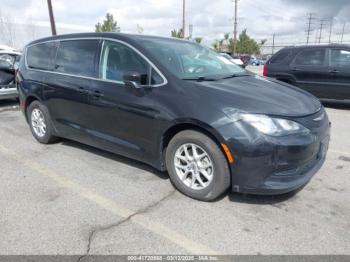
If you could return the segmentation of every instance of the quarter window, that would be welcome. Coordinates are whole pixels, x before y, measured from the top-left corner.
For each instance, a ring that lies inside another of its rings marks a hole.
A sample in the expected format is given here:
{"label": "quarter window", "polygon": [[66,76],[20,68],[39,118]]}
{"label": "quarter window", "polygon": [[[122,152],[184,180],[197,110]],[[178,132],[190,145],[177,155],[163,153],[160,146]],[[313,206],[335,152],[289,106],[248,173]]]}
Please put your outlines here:
{"label": "quarter window", "polygon": [[95,67],[99,48],[99,40],[69,40],[60,42],[59,49],[58,49],[55,67],[55,71],[63,73],[71,74],[80,76],[91,77],[97,77],[97,71]]}
{"label": "quarter window", "polygon": [[148,84],[148,78],[150,65],[138,54],[133,50],[127,46],[120,43],[109,41],[105,41],[101,58],[100,73],[101,78],[105,80],[123,81],[123,74],[128,71],[134,71],[140,73],[142,77],[141,84],[144,85]]}
{"label": "quarter window", "polygon": [[28,67],[33,69],[46,70],[52,70],[57,49],[57,42],[49,42],[47,43],[37,44],[28,47],[27,52],[26,58]]}
{"label": "quarter window", "polygon": [[297,57],[296,58],[295,63],[298,65],[311,65],[309,66],[316,65],[322,65],[324,64],[325,56],[325,49],[317,49],[313,50],[305,50],[299,53]]}
{"label": "quarter window", "polygon": [[270,63],[273,64],[281,63],[282,62],[293,53],[289,50],[282,50],[280,51],[270,59]]}
{"label": "quarter window", "polygon": [[350,50],[336,49],[332,49],[331,52],[331,66],[348,67],[350,67]]}
{"label": "quarter window", "polygon": [[151,85],[157,85],[162,84],[164,80],[163,79],[160,75],[156,70],[152,68],[151,73]]}

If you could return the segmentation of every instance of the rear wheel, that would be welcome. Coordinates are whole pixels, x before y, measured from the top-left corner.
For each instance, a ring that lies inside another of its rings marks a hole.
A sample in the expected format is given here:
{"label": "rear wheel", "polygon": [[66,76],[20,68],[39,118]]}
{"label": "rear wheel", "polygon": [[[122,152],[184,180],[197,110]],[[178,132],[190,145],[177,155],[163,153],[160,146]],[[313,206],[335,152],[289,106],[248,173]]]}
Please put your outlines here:
{"label": "rear wheel", "polygon": [[173,183],[179,191],[186,195],[199,200],[206,201],[214,200],[226,191],[230,185],[230,174],[228,164],[224,155],[217,144],[209,137],[197,131],[187,130],[179,133],[171,140],[167,148],[166,155],[166,164],[171,179]]}
{"label": "rear wheel", "polygon": [[44,105],[43,105],[38,101],[33,101],[29,106],[27,111],[27,115],[31,131],[33,135],[36,139],[39,142],[45,144],[51,143],[57,140],[57,139],[58,138],[53,135],[53,129],[49,115]]}

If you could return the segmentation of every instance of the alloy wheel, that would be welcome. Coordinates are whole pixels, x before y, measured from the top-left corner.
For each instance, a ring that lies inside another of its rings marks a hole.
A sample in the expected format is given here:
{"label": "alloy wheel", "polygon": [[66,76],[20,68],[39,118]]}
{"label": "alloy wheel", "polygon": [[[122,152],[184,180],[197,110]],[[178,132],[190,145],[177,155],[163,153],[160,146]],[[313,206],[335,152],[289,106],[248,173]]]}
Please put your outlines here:
{"label": "alloy wheel", "polygon": [[46,124],[44,116],[41,110],[35,107],[31,113],[31,124],[34,131],[37,136],[40,137],[40,138],[45,136],[46,132]]}
{"label": "alloy wheel", "polygon": [[208,153],[204,149],[197,145],[192,143],[187,143],[180,146],[177,150],[174,157],[174,163],[177,176],[179,177],[183,184],[190,188],[194,190],[201,190],[208,187],[213,179],[214,175],[214,170],[212,161]]}

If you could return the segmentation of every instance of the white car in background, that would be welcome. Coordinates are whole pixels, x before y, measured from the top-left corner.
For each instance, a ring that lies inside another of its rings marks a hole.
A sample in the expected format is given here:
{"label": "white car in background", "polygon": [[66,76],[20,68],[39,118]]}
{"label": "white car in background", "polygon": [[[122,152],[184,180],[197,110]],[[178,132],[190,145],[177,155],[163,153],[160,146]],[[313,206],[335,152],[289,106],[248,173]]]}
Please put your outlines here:
{"label": "white car in background", "polygon": [[243,68],[245,67],[244,64],[240,58],[234,58],[230,55],[226,53],[221,52],[220,55],[224,57],[237,65]]}
{"label": "white car in background", "polygon": [[18,70],[18,65],[21,55],[21,53],[16,51],[10,50],[0,50],[0,100],[5,99],[14,99],[18,97],[18,93],[15,78],[17,68]]}

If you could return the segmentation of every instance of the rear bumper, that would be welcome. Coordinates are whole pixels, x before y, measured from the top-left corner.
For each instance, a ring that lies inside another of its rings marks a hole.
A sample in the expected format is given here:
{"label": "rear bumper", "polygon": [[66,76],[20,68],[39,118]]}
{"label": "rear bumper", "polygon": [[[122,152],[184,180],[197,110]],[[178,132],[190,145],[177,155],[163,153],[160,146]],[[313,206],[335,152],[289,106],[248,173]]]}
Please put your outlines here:
{"label": "rear bumper", "polygon": [[[236,123],[223,131],[226,135],[227,144],[234,156],[235,162],[230,166],[232,181],[232,191],[245,193],[258,194],[281,194],[293,191],[307,184],[322,166],[325,160],[328,148],[330,137],[330,125],[326,113],[324,120],[318,123],[306,123],[304,118],[299,121],[310,129],[311,133],[307,135],[278,137],[269,137],[258,132],[250,127],[240,123],[238,128]],[[318,115],[309,117],[313,121]],[[229,131],[231,134],[227,137]]]}
{"label": "rear bumper", "polygon": [[10,85],[12,86],[0,86],[0,100],[3,99],[10,99],[17,98],[18,96],[18,91],[15,85]]}

